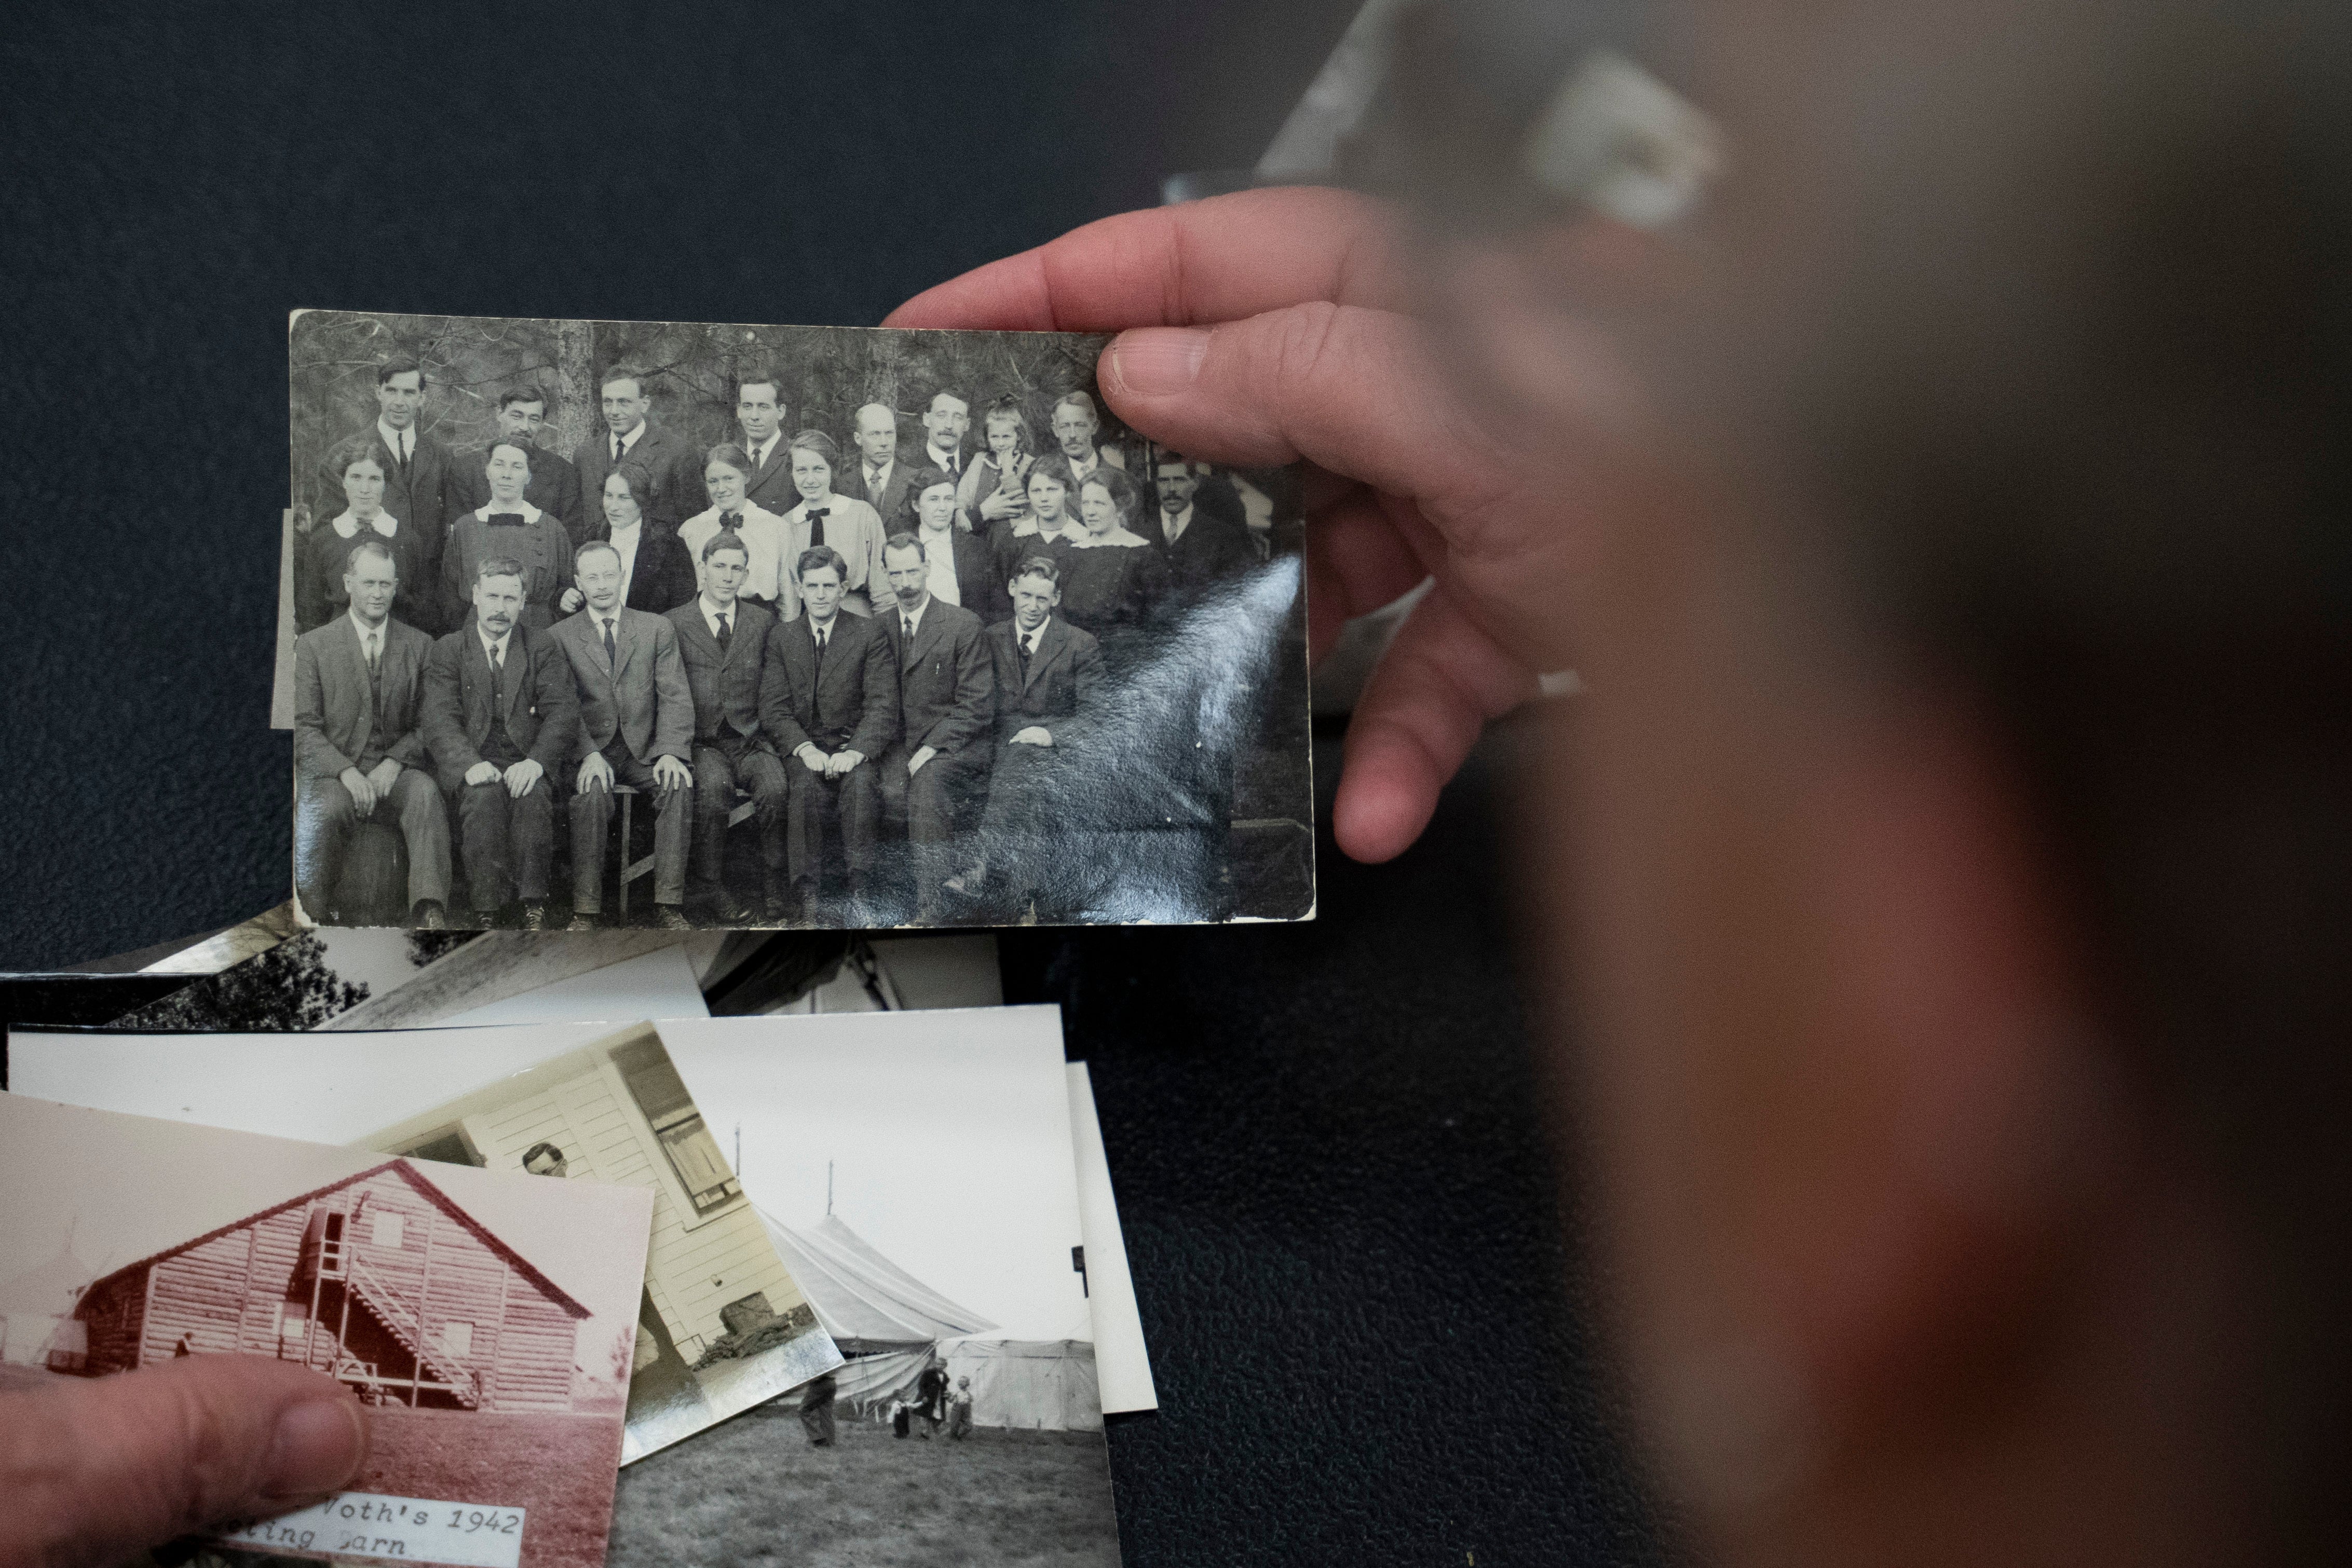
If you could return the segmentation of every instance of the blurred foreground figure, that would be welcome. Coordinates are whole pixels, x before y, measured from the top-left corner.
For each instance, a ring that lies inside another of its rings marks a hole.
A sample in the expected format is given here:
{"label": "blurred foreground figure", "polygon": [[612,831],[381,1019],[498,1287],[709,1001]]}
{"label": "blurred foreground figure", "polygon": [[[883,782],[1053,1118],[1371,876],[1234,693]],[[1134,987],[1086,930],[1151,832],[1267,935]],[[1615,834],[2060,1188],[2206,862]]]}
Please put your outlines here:
{"label": "blurred foreground figure", "polygon": [[2347,512],[2352,96],[2336,8],[2174,4],[1710,7],[1675,13],[1461,3],[1409,13],[1393,103],[1365,137],[1414,216],[1330,192],[1262,192],[1106,221],[910,301],[892,325],[1121,329],[1103,364],[1107,401],[1150,439],[1219,463],[1316,462],[1314,636],[1434,576],[1356,711],[1333,828],[1348,852],[1380,859],[1406,848],[1481,723],[1532,695],[1538,672],[1575,668],[1586,694],[1548,715],[1514,858],[1538,894],[1541,975],[1574,974],[1558,1009],[1561,1086],[1600,1186],[1621,1344],[1664,1490],[1710,1557],[1742,1563],[2290,1562],[2340,1553],[2346,1462],[2347,904],[2352,890],[2352,527]]}

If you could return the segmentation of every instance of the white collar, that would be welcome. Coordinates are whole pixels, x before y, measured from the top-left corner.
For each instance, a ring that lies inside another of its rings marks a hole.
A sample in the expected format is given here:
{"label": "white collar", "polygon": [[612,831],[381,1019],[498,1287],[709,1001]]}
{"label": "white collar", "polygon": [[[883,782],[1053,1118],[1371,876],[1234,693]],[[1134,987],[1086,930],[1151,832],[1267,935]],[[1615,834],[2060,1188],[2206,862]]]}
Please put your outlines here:
{"label": "white collar", "polygon": [[512,627],[505,635],[493,639],[488,635],[485,627],[478,621],[475,627],[478,638],[486,650],[486,657],[494,652],[502,650],[513,638]]}
{"label": "white collar", "polygon": [[408,439],[407,453],[413,455],[416,443],[416,432],[414,424],[402,431],[396,431],[383,421],[380,415],[377,429],[388,450],[398,455],[404,455],[399,437],[404,436]]}
{"label": "white collar", "polygon": [[961,446],[943,450],[927,443],[926,454],[934,460],[933,465],[951,470],[955,467],[957,457],[961,455]]}
{"label": "white collar", "polygon": [[[641,418],[637,425],[628,433],[618,437],[625,455],[633,449],[635,444],[649,427],[648,422]],[[608,427],[608,435],[613,434]]]}
{"label": "white collar", "polygon": [[[356,537],[359,528],[359,521],[353,510],[347,509],[331,521],[331,525],[341,537],[347,539]],[[390,513],[380,510],[374,520],[373,531],[384,538],[396,537],[398,522]]]}
{"label": "white collar", "polygon": [[1051,612],[1033,631],[1024,632],[1016,620],[1012,622],[1016,643],[1024,638],[1029,640],[1033,650],[1041,643],[1044,634],[1055,622]]}
{"label": "white collar", "polygon": [[810,506],[820,506],[829,512],[845,499],[836,493],[828,493],[820,502],[803,498],[793,509],[793,515],[804,514]]}
{"label": "white collar", "polygon": [[768,437],[761,440],[753,440],[746,435],[745,451],[756,459],[763,459],[764,455],[781,437],[781,428]]}
{"label": "white collar", "polygon": [[810,630],[813,635],[822,633],[829,638],[830,632],[839,627],[841,612],[837,605],[836,612],[832,619],[821,623],[815,621],[813,615],[807,618]]}
{"label": "white collar", "polygon": [[[519,501],[516,505],[527,526],[538,522],[544,515],[541,510],[526,501]],[[499,503],[493,499],[486,502],[474,515],[486,522],[495,507],[502,510]]]}
{"label": "white collar", "polygon": [[927,591],[921,605],[910,611],[902,604],[894,605],[895,612],[903,619],[910,621],[919,626],[922,616],[934,601],[934,598]]}
{"label": "white collar", "polygon": [[895,454],[878,461],[860,457],[861,467],[867,471],[887,472],[896,465]]}
{"label": "white collar", "polygon": [[742,609],[740,597],[724,609],[716,608],[707,593],[698,594],[697,602],[708,626],[716,636],[719,619],[723,615],[731,622],[739,619]]}
{"label": "white collar", "polygon": [[389,615],[383,624],[372,628],[364,624],[357,614],[356,609],[347,611],[346,618],[351,622],[361,639],[363,648],[367,639],[372,635],[388,641],[386,635],[390,622]]}
{"label": "white collar", "polygon": [[1181,532],[1190,523],[1195,508],[1192,505],[1187,504],[1180,513],[1171,514],[1162,510],[1160,514],[1163,527],[1163,530],[1171,524]]}

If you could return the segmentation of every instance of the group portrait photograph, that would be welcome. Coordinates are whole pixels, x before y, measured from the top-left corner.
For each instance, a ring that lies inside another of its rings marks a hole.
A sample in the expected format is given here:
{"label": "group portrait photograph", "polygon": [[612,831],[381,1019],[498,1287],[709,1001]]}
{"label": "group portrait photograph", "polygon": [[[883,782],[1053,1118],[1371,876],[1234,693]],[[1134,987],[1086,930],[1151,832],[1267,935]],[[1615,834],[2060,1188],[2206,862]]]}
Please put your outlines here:
{"label": "group portrait photograph", "polygon": [[1300,474],[1215,466],[1142,439],[1107,413],[1094,383],[1103,338],[1076,334],[434,317],[304,309],[289,321],[291,488],[279,657],[293,677],[295,891],[314,925],[449,929],[751,928],[1186,923],[1311,918],[1315,897]]}

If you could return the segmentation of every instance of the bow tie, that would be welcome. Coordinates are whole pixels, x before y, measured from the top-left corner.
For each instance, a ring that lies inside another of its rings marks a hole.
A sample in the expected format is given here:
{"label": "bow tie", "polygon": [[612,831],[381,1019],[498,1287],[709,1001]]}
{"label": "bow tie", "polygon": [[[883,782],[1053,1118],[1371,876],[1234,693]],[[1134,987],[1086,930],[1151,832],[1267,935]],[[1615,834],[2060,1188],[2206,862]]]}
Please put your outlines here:
{"label": "bow tie", "polygon": [[804,507],[803,515],[806,519],[814,519],[822,518],[829,516],[830,508],[826,507]]}
{"label": "bow tie", "polygon": [[526,519],[520,513],[511,512],[498,512],[488,515],[485,520],[488,527],[510,526],[515,527],[525,526]]}

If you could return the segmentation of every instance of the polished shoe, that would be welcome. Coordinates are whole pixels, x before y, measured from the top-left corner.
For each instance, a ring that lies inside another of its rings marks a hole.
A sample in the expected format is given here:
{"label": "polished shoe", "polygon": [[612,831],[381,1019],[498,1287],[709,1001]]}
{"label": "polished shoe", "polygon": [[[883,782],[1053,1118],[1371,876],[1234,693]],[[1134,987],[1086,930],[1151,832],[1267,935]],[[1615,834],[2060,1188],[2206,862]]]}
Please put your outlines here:
{"label": "polished shoe", "polygon": [[740,901],[730,892],[721,891],[711,898],[708,906],[714,923],[722,928],[736,929],[749,927],[753,922],[753,911]]}
{"label": "polished shoe", "polygon": [[443,904],[436,898],[420,901],[414,916],[413,925],[415,929],[436,931],[448,929],[448,924]]}
{"label": "polished shoe", "polygon": [[571,932],[594,931],[600,929],[602,923],[595,913],[582,912],[575,913],[564,929]]}
{"label": "polished shoe", "polygon": [[545,930],[547,925],[545,905],[543,901],[525,901],[522,906],[520,923],[520,929],[536,932]]}
{"label": "polished shoe", "polygon": [[690,920],[678,906],[672,904],[656,904],[655,908],[655,923],[657,927],[665,929],[691,931],[697,929],[695,923]]}

